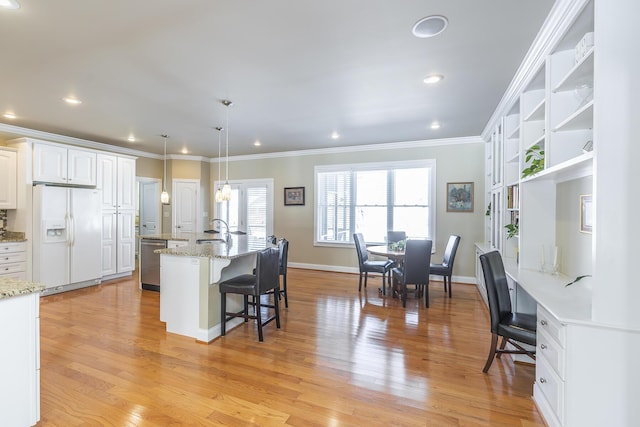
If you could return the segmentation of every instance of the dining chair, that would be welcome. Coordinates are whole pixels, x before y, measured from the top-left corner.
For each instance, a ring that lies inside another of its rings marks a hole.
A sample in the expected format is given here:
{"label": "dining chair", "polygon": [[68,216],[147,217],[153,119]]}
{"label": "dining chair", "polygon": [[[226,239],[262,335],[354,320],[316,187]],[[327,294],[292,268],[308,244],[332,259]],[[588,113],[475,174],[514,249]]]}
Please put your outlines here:
{"label": "dining chair", "polygon": [[406,241],[404,261],[402,267],[393,268],[394,283],[398,283],[401,288],[402,307],[406,307],[406,302],[408,291],[408,285],[415,285],[418,295],[423,291],[425,295],[425,305],[429,308],[429,284],[430,264],[432,245],[432,240],[424,240],[410,239]]}
{"label": "dining chair", "polygon": [[452,293],[451,286],[452,288],[451,279],[455,257],[461,237],[457,235],[450,235],[444,254],[442,264],[431,264],[430,268],[431,270],[431,274],[443,276],[444,288],[445,294],[448,288],[449,299],[452,297]]}
{"label": "dining chair", "polygon": [[393,261],[389,260],[373,261],[368,259],[368,254],[365,241],[362,233],[355,233],[353,235],[359,263],[359,292],[361,292],[363,275],[364,275],[364,287],[367,288],[367,280],[369,271],[370,272],[382,273],[383,293],[386,293],[385,288],[385,275],[387,275],[389,287],[391,287],[391,269],[394,265]]}
{"label": "dining chair", "polygon": [[387,234],[387,242],[388,244],[395,243],[400,242],[398,241],[406,240],[407,236],[405,231],[388,231]]}
{"label": "dining chair", "polygon": [[[249,319],[256,319],[258,330],[259,341],[263,342],[263,326],[276,319],[276,328],[280,329],[279,302],[280,295],[279,264],[279,250],[275,248],[267,248],[257,253],[255,274],[244,274],[233,277],[220,283],[219,288],[221,296],[221,336],[226,335],[226,321],[236,317],[243,317],[246,323]],[[243,310],[236,312],[226,312],[226,297],[229,293],[243,295],[244,299]],[[271,290],[274,295],[274,304],[262,303],[259,296],[269,294]],[[275,314],[262,321],[262,307],[274,308]],[[253,314],[249,313],[249,305],[253,305]],[[249,296],[253,296],[253,301],[249,303]]]}
{"label": "dining chair", "polygon": [[[536,315],[516,312],[513,311],[503,262],[499,252],[493,251],[479,256],[483,271],[486,286],[489,305],[492,338],[490,351],[482,372],[487,373],[495,358],[499,358],[503,354],[526,354],[535,360],[535,350],[527,350],[522,343],[536,347]],[[517,349],[505,349],[507,343],[511,344]],[[502,337],[502,341],[498,349],[498,337]]]}
{"label": "dining chair", "polygon": [[288,308],[288,301],[287,278],[288,252],[289,246],[289,241],[282,237],[278,242],[279,256],[279,275],[282,276],[282,288],[280,292],[281,295],[284,294],[285,303],[285,307]]}

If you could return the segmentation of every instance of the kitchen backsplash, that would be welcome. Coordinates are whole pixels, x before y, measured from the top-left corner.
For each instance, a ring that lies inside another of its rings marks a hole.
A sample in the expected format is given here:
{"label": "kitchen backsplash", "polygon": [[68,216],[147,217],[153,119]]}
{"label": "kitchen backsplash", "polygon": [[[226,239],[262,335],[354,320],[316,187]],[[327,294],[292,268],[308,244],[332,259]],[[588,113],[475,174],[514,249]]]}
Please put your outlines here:
{"label": "kitchen backsplash", "polygon": [[4,235],[5,229],[6,231],[7,215],[7,210],[1,209],[0,210],[0,236]]}

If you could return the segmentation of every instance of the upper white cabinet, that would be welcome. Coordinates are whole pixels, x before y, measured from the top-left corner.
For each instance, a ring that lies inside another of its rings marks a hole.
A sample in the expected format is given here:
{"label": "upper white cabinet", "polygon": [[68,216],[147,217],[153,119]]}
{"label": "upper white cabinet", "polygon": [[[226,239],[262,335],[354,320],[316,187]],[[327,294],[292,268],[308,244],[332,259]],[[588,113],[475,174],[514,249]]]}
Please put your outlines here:
{"label": "upper white cabinet", "polygon": [[92,150],[87,150],[75,148],[70,148],[64,145],[35,143],[33,150],[33,181],[38,182],[90,186],[96,186],[96,152]]}
{"label": "upper white cabinet", "polygon": [[0,209],[15,209],[17,200],[16,185],[16,151],[13,149],[0,147],[0,181],[3,185],[0,185]]}
{"label": "upper white cabinet", "polygon": [[97,188],[102,189],[102,209],[135,209],[135,158],[100,153],[97,158]]}

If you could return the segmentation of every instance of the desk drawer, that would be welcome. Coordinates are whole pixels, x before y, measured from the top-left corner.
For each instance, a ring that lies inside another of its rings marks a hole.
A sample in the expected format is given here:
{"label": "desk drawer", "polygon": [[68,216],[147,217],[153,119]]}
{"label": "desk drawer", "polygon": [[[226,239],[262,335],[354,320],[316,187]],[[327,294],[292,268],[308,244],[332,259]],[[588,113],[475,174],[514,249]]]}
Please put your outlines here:
{"label": "desk drawer", "polygon": [[537,335],[537,344],[536,353],[538,358],[544,358],[549,365],[559,376],[563,380],[565,380],[565,351],[556,340],[551,338],[544,328],[538,328]]}
{"label": "desk drawer", "polygon": [[536,359],[536,384],[544,395],[545,399],[553,411],[561,422],[562,424],[564,407],[564,383],[547,363],[544,357]]}
{"label": "desk drawer", "polygon": [[19,252],[25,252],[26,250],[26,244],[23,242],[15,242],[13,243],[1,243],[0,246],[0,254]]}
{"label": "desk drawer", "polygon": [[563,348],[565,347],[566,337],[566,328],[554,317],[546,310],[538,304],[537,313],[537,326],[538,330],[543,330]]}
{"label": "desk drawer", "polygon": [[24,252],[15,252],[13,253],[0,253],[0,265],[3,265],[9,263],[25,262],[26,260],[26,253]]}

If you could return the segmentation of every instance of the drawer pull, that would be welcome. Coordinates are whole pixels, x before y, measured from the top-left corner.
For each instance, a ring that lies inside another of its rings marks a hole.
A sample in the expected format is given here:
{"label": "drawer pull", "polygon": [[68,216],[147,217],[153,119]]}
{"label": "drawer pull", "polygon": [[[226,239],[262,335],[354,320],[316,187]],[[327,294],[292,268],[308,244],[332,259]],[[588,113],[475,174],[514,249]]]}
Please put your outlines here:
{"label": "drawer pull", "polygon": [[541,382],[539,383],[544,383],[542,384],[546,383],[546,379],[543,377],[541,377],[539,381]]}
{"label": "drawer pull", "polygon": [[547,325],[547,321],[545,320],[541,320],[541,322],[540,322],[542,326],[546,326]]}
{"label": "drawer pull", "polygon": [[547,347],[544,343],[540,345],[540,348],[543,350],[547,348]]}

